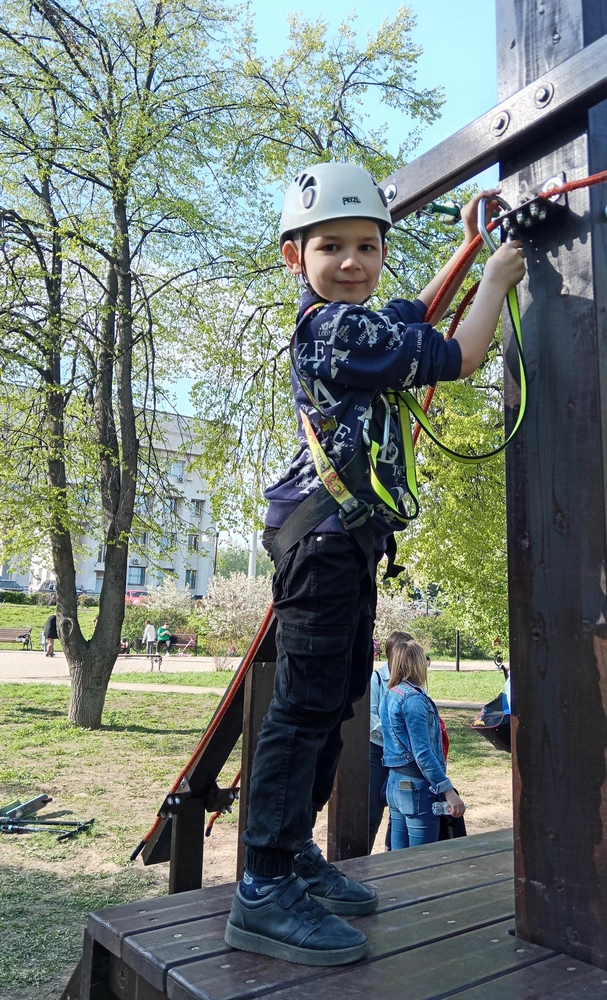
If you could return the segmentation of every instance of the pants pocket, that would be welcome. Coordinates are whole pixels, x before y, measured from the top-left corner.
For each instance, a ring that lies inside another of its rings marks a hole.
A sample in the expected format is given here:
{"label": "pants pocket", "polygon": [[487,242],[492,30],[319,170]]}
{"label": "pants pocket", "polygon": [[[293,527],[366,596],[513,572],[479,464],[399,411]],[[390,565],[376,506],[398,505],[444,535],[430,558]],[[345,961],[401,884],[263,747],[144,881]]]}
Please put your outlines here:
{"label": "pants pocket", "polygon": [[402,788],[403,781],[399,781],[397,794],[398,808],[403,815],[411,817],[420,815],[420,800],[421,794],[418,788]]}
{"label": "pants pocket", "polygon": [[350,668],[349,657],[350,633],[347,628],[339,627],[333,630],[309,626],[294,625],[279,621],[277,636],[279,651],[278,669],[283,673],[283,690],[289,702],[299,708],[309,711],[328,713],[336,712],[344,706],[348,692]]}

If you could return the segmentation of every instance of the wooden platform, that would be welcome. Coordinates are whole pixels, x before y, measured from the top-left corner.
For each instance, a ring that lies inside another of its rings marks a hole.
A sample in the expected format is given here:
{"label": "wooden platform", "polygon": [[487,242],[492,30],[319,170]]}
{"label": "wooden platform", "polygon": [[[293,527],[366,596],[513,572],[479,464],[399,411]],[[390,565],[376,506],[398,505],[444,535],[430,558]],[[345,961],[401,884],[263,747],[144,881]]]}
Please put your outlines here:
{"label": "wooden platform", "polygon": [[350,920],[367,934],[372,948],[366,961],[338,969],[310,968],[231,950],[222,940],[234,885],[227,884],[101,910],[90,914],[82,963],[64,992],[64,1000],[120,998],[136,1000],[238,1000],[271,995],[279,1000],[435,1000],[452,995],[467,1000],[570,1000],[607,998],[607,972],[513,937],[512,834],[504,831],[344,862],[339,867],[346,873],[373,884],[380,898],[379,909],[371,916]]}

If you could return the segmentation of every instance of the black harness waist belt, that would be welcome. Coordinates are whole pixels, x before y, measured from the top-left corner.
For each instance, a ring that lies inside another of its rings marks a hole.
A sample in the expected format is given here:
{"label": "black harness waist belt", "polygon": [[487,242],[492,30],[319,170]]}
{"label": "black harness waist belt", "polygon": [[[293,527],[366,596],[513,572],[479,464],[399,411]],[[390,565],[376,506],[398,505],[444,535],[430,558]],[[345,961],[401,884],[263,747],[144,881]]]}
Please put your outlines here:
{"label": "black harness waist belt", "polygon": [[[364,553],[371,578],[375,578],[374,536],[368,507],[364,501],[354,501],[354,505],[345,512],[339,502],[324,486],[320,486],[317,490],[300,503],[297,509],[285,522],[278,531],[273,541],[271,553],[276,568],[288,550],[314,529],[324,520],[338,510],[347,532],[353,536],[356,542]],[[359,488],[368,469],[368,460],[361,448],[339,474],[353,496]]]}

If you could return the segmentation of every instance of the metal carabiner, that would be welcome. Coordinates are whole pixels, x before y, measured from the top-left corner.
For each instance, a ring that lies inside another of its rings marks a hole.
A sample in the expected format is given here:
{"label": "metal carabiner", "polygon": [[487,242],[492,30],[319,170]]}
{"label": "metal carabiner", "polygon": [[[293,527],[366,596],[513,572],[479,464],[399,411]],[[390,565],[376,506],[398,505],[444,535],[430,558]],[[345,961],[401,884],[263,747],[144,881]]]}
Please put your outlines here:
{"label": "metal carabiner", "polygon": [[492,254],[499,248],[488,231],[485,222],[487,201],[494,201],[507,212],[512,211],[511,207],[504,199],[496,195],[489,198],[482,197],[479,201],[477,218],[478,230],[486,246]]}

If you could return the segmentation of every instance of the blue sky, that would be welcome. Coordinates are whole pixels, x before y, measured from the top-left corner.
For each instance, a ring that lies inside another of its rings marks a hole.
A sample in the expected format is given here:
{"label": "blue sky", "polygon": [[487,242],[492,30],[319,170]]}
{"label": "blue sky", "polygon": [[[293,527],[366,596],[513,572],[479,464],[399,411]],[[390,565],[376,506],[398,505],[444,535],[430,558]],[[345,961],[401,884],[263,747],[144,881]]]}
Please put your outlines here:
{"label": "blue sky", "polygon": [[[457,5],[451,0],[411,0],[410,4],[416,16],[417,23],[412,39],[424,49],[418,63],[418,84],[423,87],[443,86],[446,99],[440,119],[425,130],[417,153],[426,151],[492,107],[497,103],[495,20],[495,5],[493,0],[466,0],[465,5]],[[288,43],[287,14],[301,10],[307,19],[325,18],[331,30],[354,11],[357,15],[356,27],[363,39],[368,30],[376,31],[384,18],[393,18],[402,4],[396,0],[361,0],[355,5],[349,0],[306,0],[305,5],[293,0],[278,4],[273,0],[251,0],[260,52],[267,57],[279,55]],[[193,412],[188,396],[190,380],[182,379],[175,385],[178,410],[185,415]],[[479,176],[478,181],[485,186],[497,185],[497,165]],[[393,128],[398,128],[393,115],[385,115]],[[394,147],[400,137],[395,133]]]}

